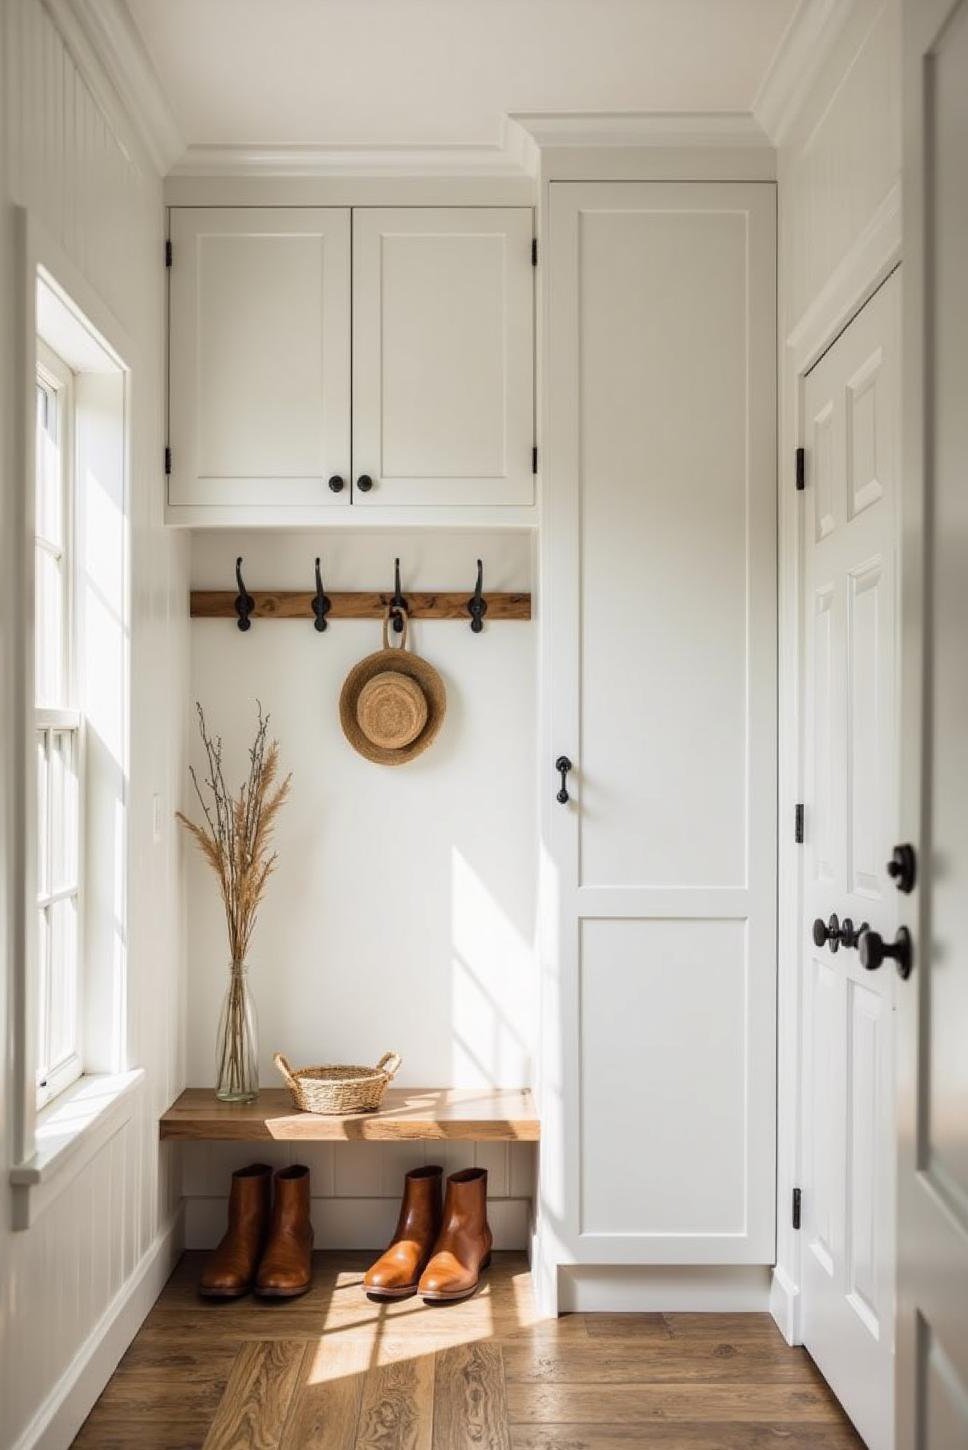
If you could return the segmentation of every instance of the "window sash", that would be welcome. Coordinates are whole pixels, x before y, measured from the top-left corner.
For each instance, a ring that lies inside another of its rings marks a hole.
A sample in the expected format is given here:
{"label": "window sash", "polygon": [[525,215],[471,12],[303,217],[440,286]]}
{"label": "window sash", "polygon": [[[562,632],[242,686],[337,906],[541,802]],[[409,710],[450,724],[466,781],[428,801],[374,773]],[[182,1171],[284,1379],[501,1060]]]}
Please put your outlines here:
{"label": "window sash", "polygon": [[36,901],[37,1107],[43,1106],[81,1075],[83,855],[83,719],[76,707],[73,468],[73,376],[59,358],[38,341],[38,404],[35,491],[35,658],[37,673],[35,688],[37,887]]}

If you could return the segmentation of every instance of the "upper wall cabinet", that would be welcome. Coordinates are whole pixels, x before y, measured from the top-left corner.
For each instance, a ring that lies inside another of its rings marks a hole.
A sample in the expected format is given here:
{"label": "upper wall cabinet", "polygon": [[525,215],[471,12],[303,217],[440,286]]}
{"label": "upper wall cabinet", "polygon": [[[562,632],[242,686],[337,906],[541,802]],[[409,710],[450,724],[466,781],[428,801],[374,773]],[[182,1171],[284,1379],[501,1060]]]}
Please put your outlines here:
{"label": "upper wall cabinet", "polygon": [[[533,273],[531,263],[532,216],[529,209],[391,209],[356,209],[353,218],[353,382],[354,502],[369,505],[531,504],[533,497]],[[361,492],[360,477],[372,479],[372,488]]]}
{"label": "upper wall cabinet", "polygon": [[174,209],[171,223],[169,505],[278,508],[281,523],[287,510],[346,506],[350,496],[350,213],[348,209],[244,209]]}
{"label": "upper wall cabinet", "polygon": [[420,519],[462,518],[468,509],[533,505],[534,391],[532,213],[528,208],[290,208],[177,208],[172,210],[170,291],[169,516],[174,522],[287,524],[343,521],[418,506]]}

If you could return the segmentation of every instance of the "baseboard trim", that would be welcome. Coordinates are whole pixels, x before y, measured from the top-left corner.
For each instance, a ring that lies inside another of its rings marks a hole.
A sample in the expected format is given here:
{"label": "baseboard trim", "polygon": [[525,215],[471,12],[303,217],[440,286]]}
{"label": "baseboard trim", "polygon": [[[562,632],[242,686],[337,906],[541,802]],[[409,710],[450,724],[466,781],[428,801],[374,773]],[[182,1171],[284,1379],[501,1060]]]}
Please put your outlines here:
{"label": "baseboard trim", "polygon": [[159,1233],[123,1286],[119,1290],[10,1450],[67,1450],[167,1280],[182,1250],[183,1216],[181,1206]]}
{"label": "baseboard trim", "polygon": [[558,1312],[770,1312],[771,1266],[640,1266],[595,1266],[561,1265],[558,1271]]}
{"label": "baseboard trim", "polygon": [[770,1289],[770,1312],[787,1342],[791,1345],[799,1345],[802,1341],[800,1322],[800,1289],[781,1266],[777,1266],[773,1271]]}

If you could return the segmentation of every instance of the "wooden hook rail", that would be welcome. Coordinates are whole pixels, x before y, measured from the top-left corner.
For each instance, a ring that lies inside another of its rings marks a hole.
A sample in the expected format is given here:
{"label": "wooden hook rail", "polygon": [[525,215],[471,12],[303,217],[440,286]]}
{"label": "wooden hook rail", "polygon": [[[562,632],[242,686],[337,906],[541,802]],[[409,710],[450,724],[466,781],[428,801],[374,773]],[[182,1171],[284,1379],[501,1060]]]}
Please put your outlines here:
{"label": "wooden hook rail", "polygon": [[[248,590],[254,603],[250,613],[252,619],[304,619],[312,621],[314,617],[313,603],[315,596],[312,591],[270,591]],[[409,616],[414,619],[469,620],[469,592],[464,590],[445,592],[407,592],[404,596]],[[392,592],[327,592],[330,604],[326,619],[382,619],[393,597]],[[236,593],[230,590],[191,590],[190,613],[192,618],[214,618],[237,619]],[[531,620],[531,593],[488,593],[484,596],[487,606],[486,621]]]}

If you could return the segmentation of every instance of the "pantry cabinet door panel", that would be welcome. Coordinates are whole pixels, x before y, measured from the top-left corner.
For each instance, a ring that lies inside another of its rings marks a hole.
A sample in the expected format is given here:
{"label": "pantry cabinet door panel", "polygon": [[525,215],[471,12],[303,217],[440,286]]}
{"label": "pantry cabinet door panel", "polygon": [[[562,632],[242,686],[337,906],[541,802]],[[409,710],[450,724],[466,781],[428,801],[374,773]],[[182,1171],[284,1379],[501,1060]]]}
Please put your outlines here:
{"label": "pantry cabinet door panel", "polygon": [[[350,213],[344,209],[178,209],[172,211],[173,266],[171,271],[170,382],[171,505],[345,508],[350,502]],[[327,486],[333,474],[346,481],[338,494]]]}
{"label": "pantry cabinet door panel", "polygon": [[743,886],[748,874],[752,735],[763,723],[759,692],[771,686],[769,617],[755,611],[769,602],[763,490],[772,484],[746,446],[757,368],[773,360],[750,350],[749,216],[729,206],[704,210],[659,207],[586,213],[581,220],[580,392],[582,461],[582,637],[580,682],[583,804],[579,823],[582,885]]}
{"label": "pantry cabinet door panel", "polygon": [[696,1237],[709,1243],[709,1258],[719,1263],[727,1241],[747,1242],[749,1226],[748,1161],[768,1127],[773,1105],[752,1089],[770,1063],[756,1062],[756,1074],[747,1073],[747,1060],[757,1008],[748,991],[749,969],[745,923],[739,921],[587,920],[582,925],[580,976],[581,1067],[580,1152],[580,1234],[631,1238],[659,1260],[693,1260]]}
{"label": "pantry cabinet door panel", "polygon": [[532,216],[529,209],[363,209],[354,210],[353,352],[354,473],[372,478],[371,490],[353,489],[357,506],[521,504],[533,503],[533,273],[531,265]]}

